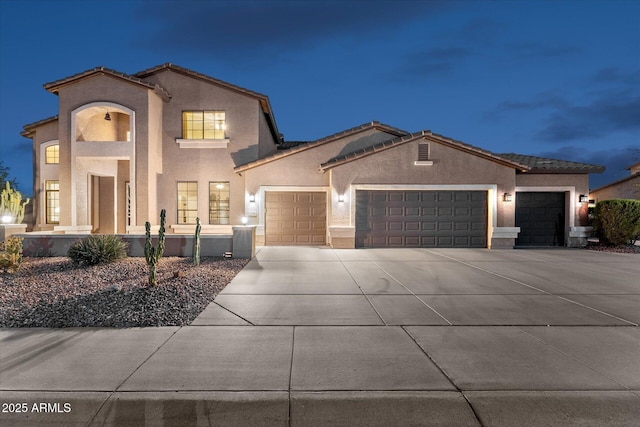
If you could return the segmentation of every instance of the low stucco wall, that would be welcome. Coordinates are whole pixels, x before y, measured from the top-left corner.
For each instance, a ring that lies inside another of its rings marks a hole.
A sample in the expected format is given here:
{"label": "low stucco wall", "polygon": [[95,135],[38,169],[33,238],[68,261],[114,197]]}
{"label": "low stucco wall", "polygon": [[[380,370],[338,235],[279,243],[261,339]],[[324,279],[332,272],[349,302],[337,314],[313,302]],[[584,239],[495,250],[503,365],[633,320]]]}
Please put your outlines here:
{"label": "low stucco wall", "polygon": [[[227,252],[231,252],[234,258],[252,258],[255,254],[255,227],[234,227],[233,234],[221,235],[201,235],[201,256],[222,256]],[[68,249],[76,241],[88,236],[80,235],[27,233],[19,236],[24,238],[23,245],[23,255],[34,257],[59,256],[67,256]],[[193,252],[194,235],[166,235],[164,256],[192,257]],[[134,257],[144,257],[145,235],[118,235],[129,244],[128,255]],[[152,244],[157,245],[157,236],[153,237]]]}

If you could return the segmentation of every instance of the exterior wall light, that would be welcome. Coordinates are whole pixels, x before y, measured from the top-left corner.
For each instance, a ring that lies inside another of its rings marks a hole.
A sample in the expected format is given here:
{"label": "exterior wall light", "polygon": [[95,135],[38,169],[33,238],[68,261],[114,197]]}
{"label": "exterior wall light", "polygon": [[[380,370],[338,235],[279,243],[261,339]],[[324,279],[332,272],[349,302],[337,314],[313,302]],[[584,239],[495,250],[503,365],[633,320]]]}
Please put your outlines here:
{"label": "exterior wall light", "polygon": [[582,203],[587,203],[589,200],[588,195],[581,194],[579,197],[579,202]]}
{"label": "exterior wall light", "polygon": [[2,224],[9,224],[11,223],[13,219],[11,215],[6,214],[1,217]]}
{"label": "exterior wall light", "polygon": [[250,194],[249,197],[249,202],[251,203],[255,203],[255,194]]}
{"label": "exterior wall light", "polygon": [[241,219],[242,224],[245,225],[248,223],[248,217],[244,216]]}
{"label": "exterior wall light", "polygon": [[504,193],[503,197],[503,201],[506,202],[511,202],[513,201],[513,197],[512,194],[508,193]]}
{"label": "exterior wall light", "polygon": [[340,194],[339,196],[338,194],[338,203],[344,203],[345,199],[345,198],[344,194]]}

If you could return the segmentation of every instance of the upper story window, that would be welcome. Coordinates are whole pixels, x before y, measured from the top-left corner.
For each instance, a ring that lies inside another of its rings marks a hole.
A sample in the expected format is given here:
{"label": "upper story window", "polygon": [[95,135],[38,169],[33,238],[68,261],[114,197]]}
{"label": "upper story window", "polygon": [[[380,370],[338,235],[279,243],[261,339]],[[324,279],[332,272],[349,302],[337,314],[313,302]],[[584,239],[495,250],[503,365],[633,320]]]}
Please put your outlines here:
{"label": "upper story window", "polygon": [[45,149],[45,164],[59,164],[59,144],[56,144],[48,146]]}
{"label": "upper story window", "polygon": [[190,140],[206,139],[216,139],[218,140],[225,139],[226,124],[225,111],[184,111],[182,116],[183,126],[182,138]]}

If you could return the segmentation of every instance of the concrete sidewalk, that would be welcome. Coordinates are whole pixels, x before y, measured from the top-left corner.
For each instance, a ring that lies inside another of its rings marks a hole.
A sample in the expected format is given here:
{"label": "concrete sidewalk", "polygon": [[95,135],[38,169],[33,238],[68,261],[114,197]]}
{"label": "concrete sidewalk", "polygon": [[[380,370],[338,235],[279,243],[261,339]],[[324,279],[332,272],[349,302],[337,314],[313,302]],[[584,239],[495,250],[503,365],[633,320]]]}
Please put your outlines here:
{"label": "concrete sidewalk", "polygon": [[420,425],[473,426],[640,425],[640,265],[638,256],[565,249],[517,251],[419,249],[346,250],[262,247],[255,258],[189,327],[113,329],[0,329],[0,425],[239,425],[331,425],[359,426]]}

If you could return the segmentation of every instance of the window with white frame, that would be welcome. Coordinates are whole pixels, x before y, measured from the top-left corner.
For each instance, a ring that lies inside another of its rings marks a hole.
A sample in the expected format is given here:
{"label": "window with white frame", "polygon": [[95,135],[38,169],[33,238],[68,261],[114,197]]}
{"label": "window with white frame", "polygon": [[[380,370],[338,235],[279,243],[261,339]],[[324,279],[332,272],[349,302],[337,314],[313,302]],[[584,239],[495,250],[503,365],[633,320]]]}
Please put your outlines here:
{"label": "window with white frame", "polygon": [[45,183],[46,222],[48,224],[59,224],[60,220],[60,208],[59,185],[59,181],[55,180],[46,180]]}
{"label": "window with white frame", "polygon": [[59,164],[59,144],[54,144],[47,146],[45,149],[45,164]]}
{"label": "window with white frame", "polygon": [[209,224],[215,224],[226,225],[230,223],[230,189],[229,182],[209,182]]}
{"label": "window with white frame", "polygon": [[206,140],[217,139],[215,140],[225,139],[226,121],[225,111],[184,111],[182,117],[182,138],[192,140],[204,139]]}
{"label": "window with white frame", "polygon": [[196,223],[198,203],[198,183],[193,181],[183,181],[177,183],[177,224],[194,224]]}

